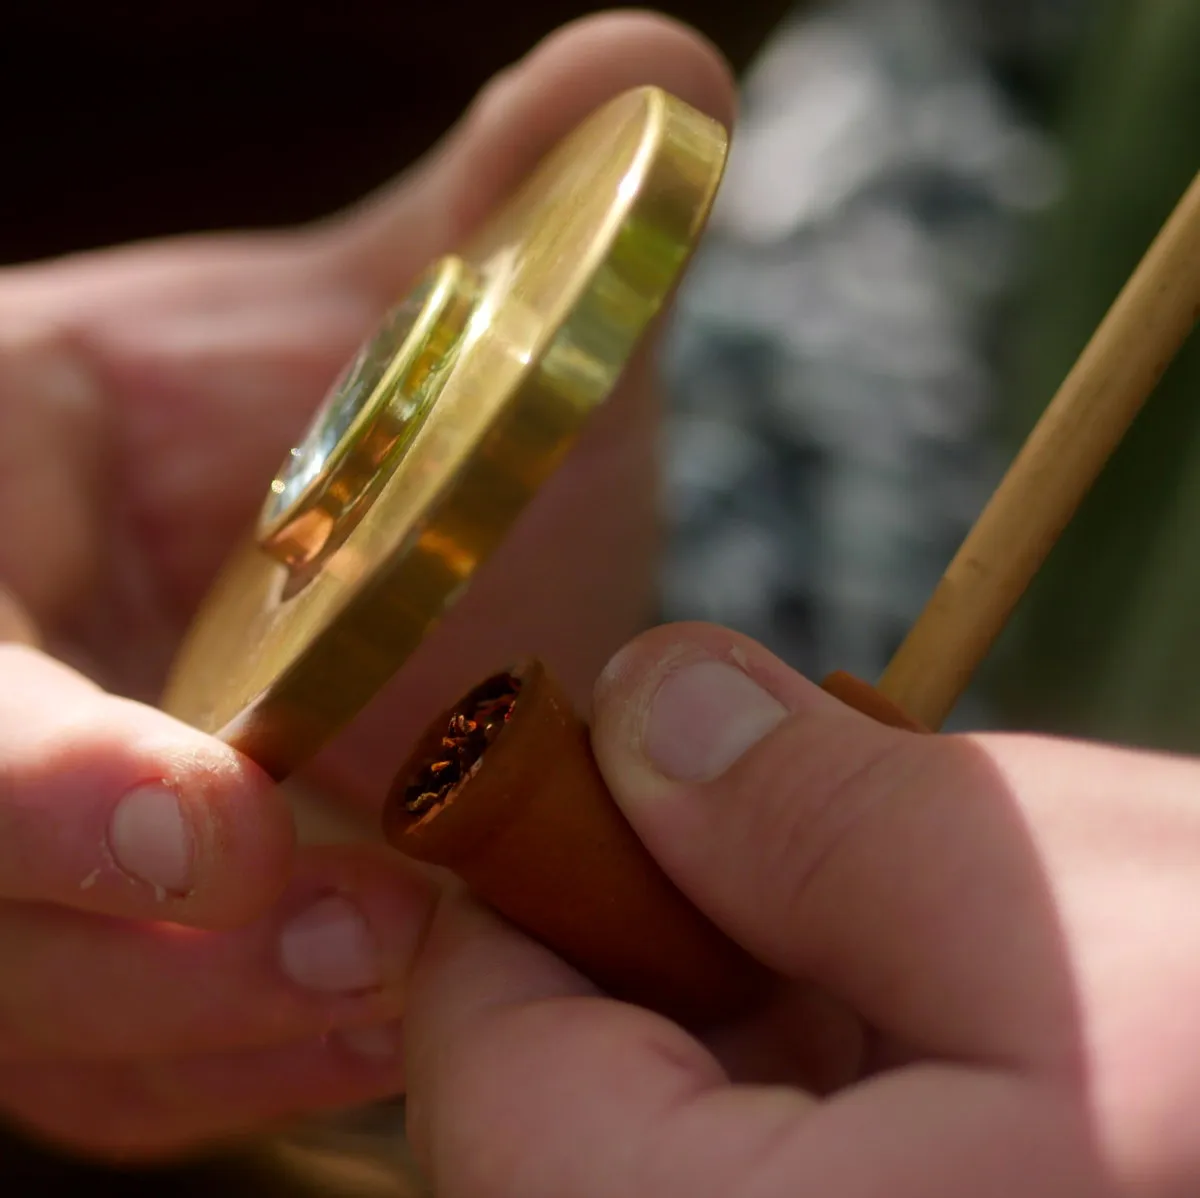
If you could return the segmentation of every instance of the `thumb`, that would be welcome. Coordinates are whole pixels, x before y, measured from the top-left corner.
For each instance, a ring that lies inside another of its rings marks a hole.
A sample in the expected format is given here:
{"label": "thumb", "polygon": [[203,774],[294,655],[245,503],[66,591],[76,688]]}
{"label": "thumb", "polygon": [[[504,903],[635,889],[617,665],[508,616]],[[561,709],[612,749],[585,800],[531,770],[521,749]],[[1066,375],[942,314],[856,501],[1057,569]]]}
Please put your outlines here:
{"label": "thumb", "polygon": [[918,735],[879,725],[820,690],[751,641],[718,627],[683,625],[656,629],[625,648],[598,683],[592,734],[597,760],[616,799],[645,843],[681,889],[722,927],[775,970],[818,983],[910,1049],[991,1061],[1068,1051],[1072,990],[1052,893],[1043,871],[1035,830],[1007,780],[997,741]]}

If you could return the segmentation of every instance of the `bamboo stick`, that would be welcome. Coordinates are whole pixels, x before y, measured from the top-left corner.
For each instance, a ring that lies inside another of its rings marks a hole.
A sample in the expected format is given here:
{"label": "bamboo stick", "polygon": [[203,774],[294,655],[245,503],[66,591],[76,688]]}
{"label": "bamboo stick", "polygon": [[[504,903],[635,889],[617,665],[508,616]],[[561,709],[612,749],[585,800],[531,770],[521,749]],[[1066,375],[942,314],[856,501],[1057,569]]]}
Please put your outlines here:
{"label": "bamboo stick", "polygon": [[1200,317],[1200,176],[1199,172],[1067,377],[944,574],[933,595],[885,671],[877,689],[919,723],[932,730],[940,727],[1008,620],[1009,616],[1092,484]]}

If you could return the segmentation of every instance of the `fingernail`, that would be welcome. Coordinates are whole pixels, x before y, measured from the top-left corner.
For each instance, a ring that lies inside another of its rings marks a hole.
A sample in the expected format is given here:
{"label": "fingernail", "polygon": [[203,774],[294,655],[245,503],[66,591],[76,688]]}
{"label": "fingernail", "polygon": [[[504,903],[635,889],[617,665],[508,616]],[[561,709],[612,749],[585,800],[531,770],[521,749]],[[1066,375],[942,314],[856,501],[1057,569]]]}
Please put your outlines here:
{"label": "fingernail", "polygon": [[378,947],[364,918],[351,902],[341,896],[330,896],[320,900],[292,920],[283,931],[280,947],[280,957],[283,970],[293,982],[306,989],[333,994],[349,994],[378,988],[382,980]]}
{"label": "fingernail", "polygon": [[354,1055],[373,1061],[393,1060],[400,1056],[402,1049],[402,1025],[398,1022],[372,1027],[344,1029],[337,1033],[337,1037],[345,1048]]}
{"label": "fingernail", "polygon": [[651,702],[643,739],[644,751],[654,766],[665,776],[679,781],[706,781],[720,776],[785,717],[786,709],[739,668],[718,660],[703,660],[680,666],[665,677]]}
{"label": "fingernail", "polygon": [[184,893],[190,888],[193,863],[193,845],[191,831],[185,819],[177,796],[164,786],[149,785],[135,788],[121,799],[112,816],[109,832],[109,845],[113,858],[126,873],[164,892]]}

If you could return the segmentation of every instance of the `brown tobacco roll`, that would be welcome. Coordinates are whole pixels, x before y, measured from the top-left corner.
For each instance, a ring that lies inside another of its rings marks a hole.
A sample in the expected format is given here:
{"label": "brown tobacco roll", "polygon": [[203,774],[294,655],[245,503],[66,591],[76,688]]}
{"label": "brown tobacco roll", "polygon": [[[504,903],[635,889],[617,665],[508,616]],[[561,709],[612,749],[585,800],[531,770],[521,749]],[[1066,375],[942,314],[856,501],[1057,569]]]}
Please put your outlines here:
{"label": "brown tobacco roll", "polygon": [[451,869],[482,900],[571,963],[613,996],[652,1008],[695,1027],[717,1023],[744,1011],[767,994],[772,976],[693,906],[664,874],[619,811],[594,761],[586,728],[555,681],[537,661],[482,682],[431,726],[394,782],[383,816],[389,842],[408,857]]}

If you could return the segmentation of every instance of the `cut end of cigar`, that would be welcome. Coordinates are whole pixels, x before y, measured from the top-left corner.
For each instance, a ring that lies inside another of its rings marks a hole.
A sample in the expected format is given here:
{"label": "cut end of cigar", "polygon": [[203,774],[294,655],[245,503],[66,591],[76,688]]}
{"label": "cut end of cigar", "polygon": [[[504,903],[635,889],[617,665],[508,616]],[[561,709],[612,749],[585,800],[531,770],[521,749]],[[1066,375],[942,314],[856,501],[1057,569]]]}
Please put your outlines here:
{"label": "cut end of cigar", "polygon": [[431,723],[396,778],[383,809],[384,838],[405,857],[455,873],[477,898],[563,958],[613,996],[659,1010],[692,1026],[718,1024],[756,1003],[773,981],[762,967],[688,902],[650,855],[615,803],[592,754],[587,728],[563,690],[540,662],[532,658],[481,683]]}
{"label": "cut end of cigar", "polygon": [[522,685],[521,670],[515,669],[493,675],[470,691],[439,723],[410,765],[406,780],[397,789],[400,808],[411,817],[420,818],[435,812],[451,800],[457,788],[476,771],[483,756],[510,720]]}

